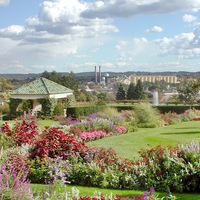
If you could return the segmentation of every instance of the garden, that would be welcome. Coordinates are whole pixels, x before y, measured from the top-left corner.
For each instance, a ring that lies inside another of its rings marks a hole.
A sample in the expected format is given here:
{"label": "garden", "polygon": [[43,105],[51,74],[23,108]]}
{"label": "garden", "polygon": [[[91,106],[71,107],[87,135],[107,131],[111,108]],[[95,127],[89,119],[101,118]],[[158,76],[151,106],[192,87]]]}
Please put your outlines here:
{"label": "garden", "polygon": [[106,107],[102,110],[91,114],[75,118],[72,116],[67,117],[61,116],[54,117],[54,120],[43,120],[32,117],[5,122],[1,123],[0,140],[0,199],[36,199],[111,199],[136,199],[140,200],[149,199],[200,199],[199,191],[200,187],[200,144],[198,141],[200,137],[200,111],[195,109],[188,109],[184,113],[178,114],[174,112],[169,112],[161,115],[158,110],[145,103],[140,103],[134,107],[134,110],[123,110],[119,113],[115,108]]}

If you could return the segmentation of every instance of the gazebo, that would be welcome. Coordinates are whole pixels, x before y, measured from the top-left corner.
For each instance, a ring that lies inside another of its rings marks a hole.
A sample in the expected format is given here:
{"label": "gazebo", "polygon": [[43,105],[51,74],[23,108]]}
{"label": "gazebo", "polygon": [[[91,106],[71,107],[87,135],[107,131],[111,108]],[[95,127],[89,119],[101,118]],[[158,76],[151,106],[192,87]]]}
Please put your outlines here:
{"label": "gazebo", "polygon": [[55,99],[64,98],[68,96],[73,94],[73,90],[72,90],[54,82],[45,78],[41,77],[31,82],[26,84],[19,88],[11,92],[11,98],[18,99],[28,99],[33,100],[33,108],[32,113],[34,113],[38,111],[41,111],[41,106],[37,100],[37,99],[46,98],[53,98]]}

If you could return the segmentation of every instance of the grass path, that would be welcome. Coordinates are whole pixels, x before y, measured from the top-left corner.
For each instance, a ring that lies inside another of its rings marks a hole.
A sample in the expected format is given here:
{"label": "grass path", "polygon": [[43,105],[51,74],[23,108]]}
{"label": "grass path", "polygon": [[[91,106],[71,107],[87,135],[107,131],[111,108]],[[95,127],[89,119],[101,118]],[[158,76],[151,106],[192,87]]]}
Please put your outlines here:
{"label": "grass path", "polygon": [[154,146],[161,144],[163,146],[169,146],[167,145],[175,146],[178,144],[184,144],[189,143],[193,141],[200,141],[200,121],[189,121],[191,122],[186,122],[168,126],[156,128],[142,128],[135,132],[113,137],[105,138],[87,143],[86,146],[96,146],[101,147],[112,148],[116,150],[118,156],[131,159],[138,159],[139,155],[138,151],[143,148],[147,148],[149,145]]}
{"label": "grass path", "polygon": [[[62,193],[71,192],[73,187],[77,188],[80,192],[79,195],[83,197],[84,196],[98,196],[99,193],[103,194],[104,196],[108,196],[112,194],[113,197],[117,195],[118,195],[125,198],[126,197],[132,198],[134,195],[135,197],[143,194],[144,192],[145,191],[133,190],[129,190],[111,189],[106,189],[93,187],[79,186],[74,186],[70,185],[64,186],[60,185],[59,188],[56,188],[56,193]],[[200,194],[179,193],[178,193],[172,193],[172,195],[175,195],[178,199],[179,200],[199,200],[200,198]],[[47,186],[43,184],[31,184],[31,188],[34,190],[36,190],[36,194],[39,195],[42,190],[45,191],[47,188]],[[157,194],[160,198],[165,196],[166,198],[169,194],[170,193],[160,192],[156,192],[156,196]]]}

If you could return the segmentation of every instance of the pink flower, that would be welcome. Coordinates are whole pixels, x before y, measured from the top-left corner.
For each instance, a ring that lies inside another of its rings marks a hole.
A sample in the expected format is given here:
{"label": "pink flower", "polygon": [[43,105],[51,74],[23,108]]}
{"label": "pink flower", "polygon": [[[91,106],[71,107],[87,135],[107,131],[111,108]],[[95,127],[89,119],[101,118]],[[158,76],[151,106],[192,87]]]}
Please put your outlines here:
{"label": "pink flower", "polygon": [[80,136],[81,139],[85,140],[90,139],[94,139],[107,136],[107,134],[105,132],[101,131],[94,131],[92,132],[82,132]]}
{"label": "pink flower", "polygon": [[120,133],[124,132],[125,130],[126,132],[126,128],[122,126],[118,126],[117,128],[116,126],[116,131]]}

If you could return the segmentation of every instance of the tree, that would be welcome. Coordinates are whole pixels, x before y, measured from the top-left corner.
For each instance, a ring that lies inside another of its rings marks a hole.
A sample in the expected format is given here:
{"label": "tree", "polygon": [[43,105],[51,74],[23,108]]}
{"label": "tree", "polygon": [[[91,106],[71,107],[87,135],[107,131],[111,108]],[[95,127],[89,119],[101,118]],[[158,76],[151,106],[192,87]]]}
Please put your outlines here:
{"label": "tree", "polygon": [[127,99],[129,100],[134,99],[134,95],[135,87],[133,83],[130,83],[127,93]]}
{"label": "tree", "polygon": [[74,94],[77,100],[79,99],[78,95],[80,95],[80,92],[78,90],[79,88],[78,81],[74,73],[72,72],[67,76],[63,76],[57,73],[55,72],[57,71],[51,71],[53,72],[49,73],[46,71],[45,70],[42,74],[42,77],[46,78],[53,81],[57,83],[73,90],[74,92]]}
{"label": "tree", "polygon": [[126,95],[125,96],[125,91],[121,83],[120,84],[118,88],[117,94],[116,95],[116,99],[119,100],[124,100]]}
{"label": "tree", "polygon": [[97,97],[99,99],[101,99],[105,101],[106,99],[107,93],[106,92],[102,92],[98,94]]}
{"label": "tree", "polygon": [[185,103],[189,103],[190,104],[194,103],[194,100],[198,99],[197,98],[200,87],[200,78],[196,79],[192,79],[188,77],[182,77],[182,79],[180,83],[177,88],[177,90],[179,94],[179,100]]}
{"label": "tree", "polygon": [[135,87],[134,94],[134,99],[139,100],[140,99],[144,99],[145,97],[144,89],[141,81],[142,80],[138,80],[138,81]]}
{"label": "tree", "polygon": [[3,99],[6,103],[7,102],[9,98],[9,90],[13,90],[14,88],[14,87],[10,80],[8,79],[6,79],[2,77],[0,79],[0,93],[1,93],[0,95]]}

